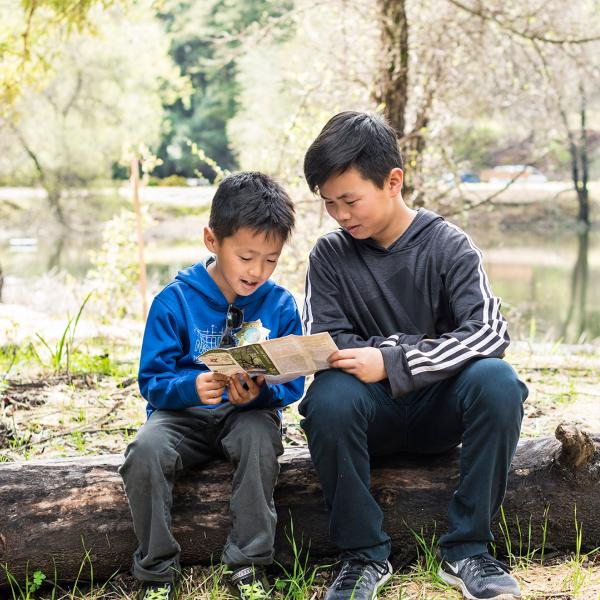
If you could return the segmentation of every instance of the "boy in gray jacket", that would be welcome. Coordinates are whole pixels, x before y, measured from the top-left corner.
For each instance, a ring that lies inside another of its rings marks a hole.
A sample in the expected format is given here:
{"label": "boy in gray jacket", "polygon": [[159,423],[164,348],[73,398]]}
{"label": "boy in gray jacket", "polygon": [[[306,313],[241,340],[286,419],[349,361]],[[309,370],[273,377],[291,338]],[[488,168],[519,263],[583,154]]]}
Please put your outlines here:
{"label": "boy in gray jacket", "polygon": [[492,294],[479,250],[464,232],[429,210],[408,208],[402,199],[403,165],[395,132],[380,116],[345,111],[330,120],[307,151],[303,167],[310,190],[319,193],[329,214],[341,228],[320,238],[310,255],[304,312],[306,334],[329,331],[340,350],[330,357],[330,369],[317,375],[300,407],[311,453],[330,511],[330,535],[341,551],[342,568],[326,594],[326,600],[371,600],[391,575],[389,537],[382,528],[383,513],[370,492],[370,457],[404,451],[428,453],[442,452],[462,443],[460,482],[448,509],[448,531],[440,538],[441,562],[440,576],[472,600],[521,598],[518,585],[505,566],[488,554],[487,544],[493,540],[490,524],[503,499],[510,464],[517,445],[527,389],[509,365],[501,359],[509,343],[506,322],[500,312],[500,300]]}

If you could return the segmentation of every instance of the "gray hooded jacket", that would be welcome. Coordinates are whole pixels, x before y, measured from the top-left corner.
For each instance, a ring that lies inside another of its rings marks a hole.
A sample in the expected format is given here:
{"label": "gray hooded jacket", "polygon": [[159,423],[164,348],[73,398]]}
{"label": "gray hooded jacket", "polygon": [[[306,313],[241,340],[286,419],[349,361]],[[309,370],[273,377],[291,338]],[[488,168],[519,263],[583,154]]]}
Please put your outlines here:
{"label": "gray hooded jacket", "polygon": [[420,209],[405,233],[386,250],[371,239],[357,240],[341,229],[320,237],[310,254],[303,319],[306,334],[328,331],[340,349],[370,346],[380,348],[388,375],[391,395],[396,397],[453,376],[474,359],[485,357],[502,357],[509,343],[507,323],[500,312],[500,299],[493,295],[482,262],[481,252],[463,231],[431,211]]}

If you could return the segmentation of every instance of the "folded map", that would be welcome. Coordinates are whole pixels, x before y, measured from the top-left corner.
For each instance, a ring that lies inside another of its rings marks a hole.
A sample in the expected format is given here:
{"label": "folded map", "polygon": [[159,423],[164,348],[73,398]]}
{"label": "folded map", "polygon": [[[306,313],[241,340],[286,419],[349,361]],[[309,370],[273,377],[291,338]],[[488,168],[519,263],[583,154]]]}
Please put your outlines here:
{"label": "folded map", "polygon": [[262,374],[268,383],[283,383],[299,377],[311,374],[317,371],[329,368],[327,358],[338,349],[328,332],[306,336],[292,335],[226,349],[220,348],[211,349],[198,357],[210,370],[228,375],[245,372],[252,376]]}

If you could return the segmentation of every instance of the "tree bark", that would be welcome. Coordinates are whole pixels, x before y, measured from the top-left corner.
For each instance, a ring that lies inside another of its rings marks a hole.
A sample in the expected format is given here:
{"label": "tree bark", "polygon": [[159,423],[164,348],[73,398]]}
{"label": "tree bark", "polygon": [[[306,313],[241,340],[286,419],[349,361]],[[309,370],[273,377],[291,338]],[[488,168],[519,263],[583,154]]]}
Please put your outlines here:
{"label": "tree bark", "polygon": [[569,151],[571,159],[571,174],[573,185],[577,195],[578,205],[578,221],[584,229],[589,229],[590,225],[590,208],[588,182],[589,184],[589,161],[587,127],[587,104],[585,90],[581,81],[579,86],[580,100],[580,109],[579,114],[580,118],[579,139],[579,143],[576,142],[575,134],[570,128],[567,113],[565,109],[561,107],[560,113],[569,143]]}
{"label": "tree bark", "polygon": [[[405,175],[403,189],[404,198],[416,206],[422,206],[422,191],[415,197],[415,191],[421,187],[422,159],[426,143],[425,134],[429,120],[429,115],[433,97],[433,85],[426,86],[425,96],[417,108],[415,121],[411,129],[407,123],[407,113],[410,90],[410,79],[409,62],[410,54],[409,31],[409,19],[406,0],[377,0],[380,32],[381,50],[377,77],[372,96],[377,105],[381,105],[388,121],[397,133],[403,157]],[[432,77],[438,78],[438,73],[431,73]]]}
{"label": "tree bark", "polygon": [[[0,560],[18,580],[39,568],[51,579],[56,565],[57,579],[68,581],[76,579],[83,561],[82,579],[89,577],[91,562],[95,580],[128,568],[136,544],[127,503],[117,469],[121,461],[120,455],[104,456],[5,464],[0,467]],[[521,537],[525,553],[531,523],[531,549],[541,546],[545,511],[548,507],[545,553],[575,548],[575,515],[583,530],[583,551],[598,545],[600,538],[600,435],[588,435],[566,425],[557,430],[557,438],[522,440],[514,459],[504,506],[506,525],[514,553]],[[459,480],[459,449],[444,455],[428,456],[399,455],[372,463],[372,489],[385,514],[384,527],[391,537],[395,565],[409,563],[417,553],[412,531],[423,531],[426,539],[438,538],[446,526],[446,508]],[[228,503],[232,470],[227,462],[215,462],[207,468],[186,473],[176,482],[172,529],[182,548],[183,564],[208,564],[217,562],[229,528]],[[328,538],[328,515],[307,449],[288,449],[280,462],[282,467],[275,498],[279,517],[275,558],[282,563],[290,562],[290,544],[286,538],[293,529],[296,542],[309,547],[312,560],[328,561],[337,553]],[[498,517],[493,525],[499,552],[506,548]],[[0,569],[0,584],[6,584],[6,577]]]}
{"label": "tree bark", "polygon": [[579,90],[580,92],[580,133],[579,156],[581,164],[581,180],[575,182],[579,205],[578,220],[588,229],[590,225],[589,206],[589,192],[588,188],[589,174],[588,140],[587,135],[587,106],[585,90],[582,82],[580,82]]}
{"label": "tree bark", "polygon": [[406,11],[405,0],[379,0],[378,5],[381,36],[382,54],[374,99],[379,104],[383,104],[386,117],[401,139],[405,135],[406,125],[406,111],[408,102],[409,84],[409,29]]}

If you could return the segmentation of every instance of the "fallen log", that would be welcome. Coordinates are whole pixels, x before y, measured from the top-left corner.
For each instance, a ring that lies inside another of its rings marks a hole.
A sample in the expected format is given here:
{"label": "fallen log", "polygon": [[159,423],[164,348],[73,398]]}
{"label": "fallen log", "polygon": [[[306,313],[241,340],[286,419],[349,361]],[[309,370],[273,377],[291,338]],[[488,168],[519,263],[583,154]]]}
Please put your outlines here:
{"label": "fallen log", "polygon": [[[87,578],[92,564],[94,579],[109,577],[118,570],[127,570],[136,544],[127,503],[117,469],[123,457],[117,455],[3,464],[0,470],[0,561],[18,580],[38,569],[51,578],[55,570],[59,579],[67,581],[78,578]],[[567,551],[575,547],[575,515],[583,530],[583,551],[600,545],[600,435],[590,435],[566,425],[557,428],[557,438],[521,440],[512,468],[504,508],[505,521],[494,525],[499,551],[503,550],[506,534],[511,538],[513,552],[518,549],[520,536],[524,554],[530,534],[530,550],[542,545],[542,530],[546,528],[546,550]],[[372,488],[385,513],[385,528],[392,538],[394,562],[398,565],[412,560],[417,549],[412,531],[424,531],[426,539],[445,530],[447,505],[458,482],[460,451],[433,457],[399,455],[372,463]],[[173,516],[173,530],[181,545],[183,564],[208,564],[217,560],[229,527],[228,502],[232,469],[226,462],[214,462],[211,466],[185,474],[176,483]],[[281,460],[281,473],[276,493],[279,522],[276,545],[278,561],[290,562],[290,523],[297,543],[310,544],[311,559],[325,561],[336,555],[328,539],[327,513],[307,449],[288,449]],[[6,573],[0,570],[0,584],[6,584]]]}

